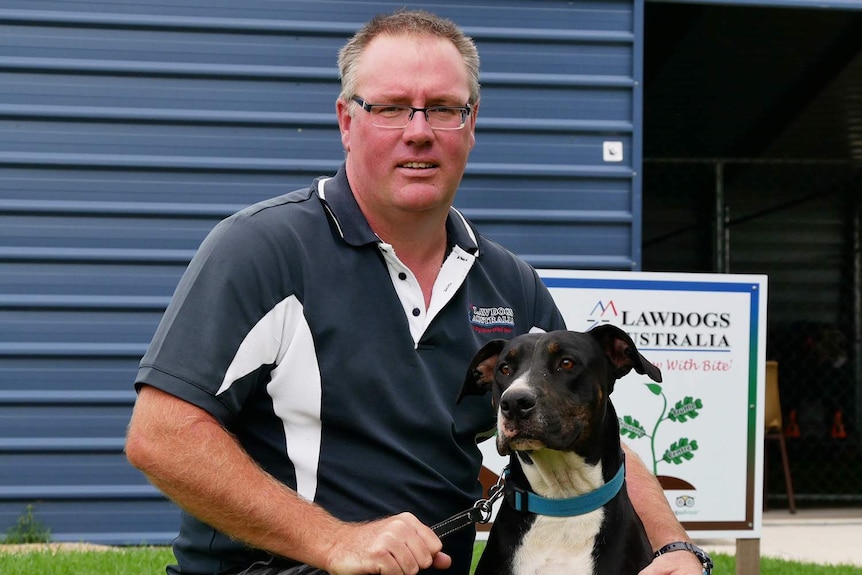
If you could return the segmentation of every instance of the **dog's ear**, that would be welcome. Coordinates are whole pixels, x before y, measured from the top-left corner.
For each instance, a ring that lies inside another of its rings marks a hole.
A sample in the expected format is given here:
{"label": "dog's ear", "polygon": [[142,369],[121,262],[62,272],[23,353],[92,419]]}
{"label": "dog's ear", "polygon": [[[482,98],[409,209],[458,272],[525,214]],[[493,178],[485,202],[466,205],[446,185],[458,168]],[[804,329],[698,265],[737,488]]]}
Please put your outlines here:
{"label": "dog's ear", "polygon": [[494,370],[499,354],[507,342],[501,339],[496,339],[489,342],[478,351],[471,361],[461,390],[455,403],[460,403],[461,399],[468,395],[483,395],[492,389]]}
{"label": "dog's ear", "polygon": [[632,340],[625,331],[611,324],[605,324],[596,327],[588,332],[598,341],[607,356],[616,369],[616,379],[623,377],[633,369],[639,374],[646,375],[656,382],[662,382],[661,370],[640,354]]}

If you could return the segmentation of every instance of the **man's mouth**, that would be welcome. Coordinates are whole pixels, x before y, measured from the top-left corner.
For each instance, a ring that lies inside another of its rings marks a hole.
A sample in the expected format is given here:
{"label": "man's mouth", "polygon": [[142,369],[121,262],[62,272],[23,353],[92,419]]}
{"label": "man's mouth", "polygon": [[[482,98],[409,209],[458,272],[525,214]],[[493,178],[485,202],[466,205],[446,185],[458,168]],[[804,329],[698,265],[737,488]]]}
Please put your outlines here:
{"label": "man's mouth", "polygon": [[433,168],[437,165],[432,163],[427,162],[407,162],[403,164],[400,164],[400,167],[412,169],[424,169]]}

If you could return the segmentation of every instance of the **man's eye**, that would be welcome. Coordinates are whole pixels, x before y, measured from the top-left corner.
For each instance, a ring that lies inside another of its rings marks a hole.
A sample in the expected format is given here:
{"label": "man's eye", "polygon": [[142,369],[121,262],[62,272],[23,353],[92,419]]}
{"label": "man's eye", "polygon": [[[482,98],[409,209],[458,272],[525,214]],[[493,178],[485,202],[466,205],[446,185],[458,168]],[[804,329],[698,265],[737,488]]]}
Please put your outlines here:
{"label": "man's eye", "polygon": [[377,114],[388,117],[395,117],[405,113],[406,109],[398,106],[383,106],[375,108]]}
{"label": "man's eye", "polygon": [[459,108],[447,107],[440,107],[436,108],[429,108],[428,112],[430,115],[438,117],[442,119],[446,119],[456,117],[460,117],[461,111]]}

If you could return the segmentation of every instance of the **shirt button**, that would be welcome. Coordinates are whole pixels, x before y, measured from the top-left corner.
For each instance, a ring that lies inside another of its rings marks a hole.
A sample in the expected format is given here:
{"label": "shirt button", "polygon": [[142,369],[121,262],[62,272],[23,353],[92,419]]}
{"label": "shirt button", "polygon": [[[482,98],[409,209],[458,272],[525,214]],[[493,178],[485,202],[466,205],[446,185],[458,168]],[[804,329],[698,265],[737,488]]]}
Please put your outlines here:
{"label": "shirt button", "polygon": [[407,277],[406,273],[402,272],[399,272],[398,277],[401,280],[406,280],[407,278]]}
{"label": "shirt button", "polygon": [[414,308],[412,311],[412,313],[414,317],[418,317],[421,313],[421,310],[418,308]]}

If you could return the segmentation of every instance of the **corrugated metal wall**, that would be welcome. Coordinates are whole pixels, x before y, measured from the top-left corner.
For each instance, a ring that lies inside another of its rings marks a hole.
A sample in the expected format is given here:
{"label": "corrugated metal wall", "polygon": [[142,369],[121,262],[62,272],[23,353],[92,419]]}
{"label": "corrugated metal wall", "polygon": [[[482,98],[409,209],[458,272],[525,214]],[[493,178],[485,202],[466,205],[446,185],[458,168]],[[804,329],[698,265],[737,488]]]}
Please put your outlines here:
{"label": "corrugated metal wall", "polygon": [[[178,279],[200,241],[217,220],[250,203],[308,184],[315,175],[335,172],[342,156],[333,107],[338,91],[335,53],[347,36],[374,13],[400,7],[402,2],[235,0],[89,0],[0,0],[0,531],[6,531],[30,503],[55,540],[112,543],[165,543],[175,535],[177,510],[124,461],[123,437],[135,396],[131,387],[136,367]],[[640,124],[639,51],[642,3],[631,1],[487,1],[469,3],[425,2],[413,4],[453,18],[475,38],[483,58],[483,95],[476,146],[457,203],[489,235],[542,267],[637,269],[640,258],[639,128]],[[605,162],[602,155],[605,141],[622,142],[623,162]]]}

